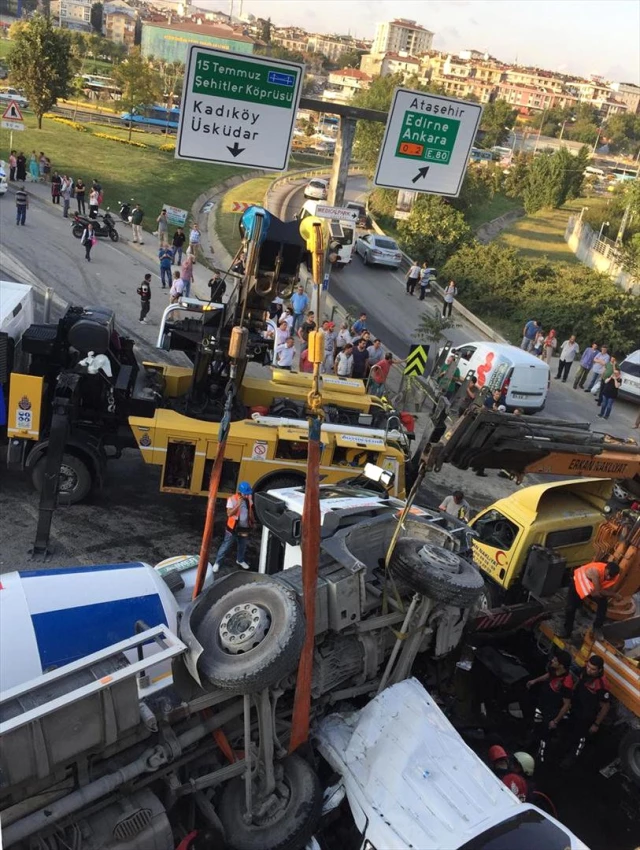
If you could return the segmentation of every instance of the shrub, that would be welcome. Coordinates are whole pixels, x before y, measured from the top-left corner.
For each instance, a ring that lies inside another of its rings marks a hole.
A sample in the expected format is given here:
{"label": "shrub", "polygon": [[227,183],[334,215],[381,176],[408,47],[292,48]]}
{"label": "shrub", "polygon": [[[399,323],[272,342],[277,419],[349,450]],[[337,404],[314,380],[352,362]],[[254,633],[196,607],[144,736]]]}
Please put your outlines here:
{"label": "shrub", "polygon": [[119,137],[104,133],[99,132],[92,134],[96,137],[105,139],[117,142],[123,144],[139,148],[146,148],[149,146],[143,143],[125,139]]}
{"label": "shrub", "polygon": [[159,147],[160,152],[161,151],[170,152],[174,152],[176,147],[176,146],[175,142],[167,142],[169,143],[165,143]]}
{"label": "shrub", "polygon": [[59,116],[50,113],[46,113],[43,117],[56,122],[67,126],[80,132],[87,132],[87,128],[82,124],[73,120]]}

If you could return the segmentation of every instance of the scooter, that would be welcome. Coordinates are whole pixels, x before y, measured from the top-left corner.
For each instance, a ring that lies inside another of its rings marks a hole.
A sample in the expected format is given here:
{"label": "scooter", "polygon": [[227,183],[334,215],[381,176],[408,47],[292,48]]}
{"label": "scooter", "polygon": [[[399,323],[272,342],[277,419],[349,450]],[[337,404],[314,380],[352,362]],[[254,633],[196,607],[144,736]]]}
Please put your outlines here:
{"label": "scooter", "polygon": [[132,207],[134,203],[133,197],[130,202],[126,202],[118,201],[120,208],[119,214],[122,220],[128,223],[130,222],[131,213]]}
{"label": "scooter", "polygon": [[119,241],[119,235],[116,230],[115,225],[115,221],[108,211],[94,219],[76,213],[71,224],[73,236],[80,239],[88,223],[94,224],[94,232],[96,237],[104,238],[108,237],[114,242]]}

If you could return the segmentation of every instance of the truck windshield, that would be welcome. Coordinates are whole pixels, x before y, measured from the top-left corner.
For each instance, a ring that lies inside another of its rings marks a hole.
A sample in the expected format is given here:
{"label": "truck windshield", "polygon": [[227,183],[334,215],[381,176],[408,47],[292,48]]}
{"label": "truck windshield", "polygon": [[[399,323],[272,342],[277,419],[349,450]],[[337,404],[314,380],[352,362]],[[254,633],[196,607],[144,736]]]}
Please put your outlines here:
{"label": "truck windshield", "polygon": [[530,850],[537,848],[548,850],[568,850],[573,846],[569,834],[558,826],[547,819],[541,812],[534,810],[527,810],[487,830],[461,846],[458,850]]}
{"label": "truck windshield", "polygon": [[517,525],[511,521],[497,510],[490,510],[473,523],[473,527],[477,534],[479,542],[507,551],[511,548],[517,536],[519,530]]}

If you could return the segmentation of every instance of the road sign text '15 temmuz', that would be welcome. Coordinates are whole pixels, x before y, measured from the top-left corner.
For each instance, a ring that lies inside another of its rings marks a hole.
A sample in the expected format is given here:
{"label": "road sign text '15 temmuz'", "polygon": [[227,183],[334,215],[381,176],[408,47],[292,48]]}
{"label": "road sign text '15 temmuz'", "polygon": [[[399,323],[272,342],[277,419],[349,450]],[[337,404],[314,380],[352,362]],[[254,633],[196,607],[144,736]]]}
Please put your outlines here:
{"label": "road sign text '15 temmuz'", "polygon": [[247,54],[240,54],[193,45],[188,53],[175,157],[280,171],[287,168],[292,137],[304,73],[304,65]]}

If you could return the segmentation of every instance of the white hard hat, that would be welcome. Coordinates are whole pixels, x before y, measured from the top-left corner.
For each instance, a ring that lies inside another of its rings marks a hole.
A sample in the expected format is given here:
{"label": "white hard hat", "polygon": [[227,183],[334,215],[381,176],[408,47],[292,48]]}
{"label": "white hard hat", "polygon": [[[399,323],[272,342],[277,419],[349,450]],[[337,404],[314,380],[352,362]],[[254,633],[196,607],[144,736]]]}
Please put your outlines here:
{"label": "white hard hat", "polygon": [[514,757],[519,763],[525,775],[532,776],[535,770],[535,760],[531,755],[525,752],[515,752]]}

